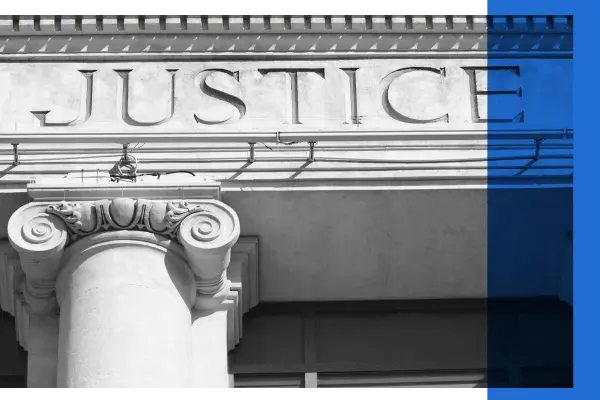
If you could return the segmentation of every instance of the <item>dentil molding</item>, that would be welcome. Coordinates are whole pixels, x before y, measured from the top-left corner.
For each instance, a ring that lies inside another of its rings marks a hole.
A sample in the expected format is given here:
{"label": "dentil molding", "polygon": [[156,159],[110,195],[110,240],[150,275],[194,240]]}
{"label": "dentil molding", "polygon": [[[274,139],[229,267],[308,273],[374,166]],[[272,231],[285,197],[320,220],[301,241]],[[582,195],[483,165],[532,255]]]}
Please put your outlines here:
{"label": "dentil molding", "polygon": [[175,33],[183,34],[188,33],[309,33],[380,32],[378,33],[435,32],[479,33],[488,32],[559,32],[571,29],[573,25],[573,17],[564,15],[454,15],[450,16],[428,15],[413,16],[409,15],[240,15],[160,15],[121,16],[115,15],[57,15],[51,16],[14,15],[0,17],[0,35],[49,34],[53,35],[102,33],[106,34]]}
{"label": "dentil molding", "polygon": [[314,56],[325,54],[348,55],[365,53],[390,55],[411,52],[523,52],[529,54],[548,52],[557,53],[571,52],[573,48],[573,16],[557,15],[460,16],[350,15],[263,16],[249,15],[215,16],[191,15],[169,16],[0,16],[0,60],[38,59],[79,57],[83,59],[98,56],[105,60],[111,56],[148,58],[153,55],[173,57],[207,56],[209,60],[216,55],[240,56],[245,54],[255,56],[299,55]]}

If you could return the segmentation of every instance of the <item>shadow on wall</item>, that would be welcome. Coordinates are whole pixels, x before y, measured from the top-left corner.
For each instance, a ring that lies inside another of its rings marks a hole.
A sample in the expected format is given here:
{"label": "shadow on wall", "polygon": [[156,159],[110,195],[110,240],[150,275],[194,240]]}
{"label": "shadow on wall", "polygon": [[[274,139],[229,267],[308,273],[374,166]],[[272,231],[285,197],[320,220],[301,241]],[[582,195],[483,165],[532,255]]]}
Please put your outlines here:
{"label": "shadow on wall", "polygon": [[572,189],[531,189],[511,190],[510,189],[488,189],[488,273],[487,280],[489,297],[500,297],[508,295],[512,292],[519,296],[556,296],[564,294],[563,277],[572,267],[573,195]]}
{"label": "shadow on wall", "polygon": [[26,374],[27,357],[27,353],[21,348],[16,340],[16,336],[14,318],[7,313],[0,311],[0,388],[17,388],[26,386],[25,378]]}
{"label": "shadow on wall", "polygon": [[[569,312],[562,315],[560,321],[548,320],[551,311],[541,309],[526,317],[510,313],[493,303],[488,304],[487,315],[487,336],[488,368],[506,363],[507,352],[512,351],[524,359],[532,348],[538,349],[540,356],[533,364],[519,370],[518,387],[555,387],[558,383],[548,381],[549,376],[557,382],[570,381],[572,387],[573,371],[572,367],[573,335],[572,296],[573,252],[572,234],[573,230],[573,189],[552,190],[538,189],[512,191],[490,188],[488,192],[488,252],[487,285],[489,297],[497,297],[509,293],[527,292],[531,296],[555,296],[560,298]],[[511,339],[507,334],[507,318],[519,327],[519,337]],[[572,365],[564,365],[559,368],[550,362],[558,355],[570,360]],[[489,387],[503,387],[502,382],[492,380]]]}
{"label": "shadow on wall", "polygon": [[489,297],[517,297],[558,296],[566,280],[562,275],[571,268],[572,188],[524,189],[505,189],[462,190],[334,191],[299,191],[288,193],[280,191],[224,192],[223,201],[233,207],[239,215],[243,235],[261,235],[261,265],[260,280],[262,301],[298,301],[485,297],[487,288]]}

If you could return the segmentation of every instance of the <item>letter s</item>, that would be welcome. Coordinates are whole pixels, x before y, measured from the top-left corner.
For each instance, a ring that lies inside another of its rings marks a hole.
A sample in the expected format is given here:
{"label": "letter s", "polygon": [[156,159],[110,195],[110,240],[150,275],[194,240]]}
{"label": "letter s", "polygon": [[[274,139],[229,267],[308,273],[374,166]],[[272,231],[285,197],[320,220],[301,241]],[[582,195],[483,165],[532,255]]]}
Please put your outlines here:
{"label": "letter s", "polygon": [[[235,107],[239,113],[238,120],[240,120],[246,115],[246,105],[240,98],[222,91],[211,86],[206,81],[209,76],[216,72],[224,73],[232,77],[239,82],[239,72],[233,72],[222,69],[208,69],[201,72],[196,76],[195,81],[203,93],[211,97],[227,103]],[[195,114],[194,113],[195,122],[210,125],[222,124],[231,120],[234,116],[221,120],[206,120],[202,119]]]}

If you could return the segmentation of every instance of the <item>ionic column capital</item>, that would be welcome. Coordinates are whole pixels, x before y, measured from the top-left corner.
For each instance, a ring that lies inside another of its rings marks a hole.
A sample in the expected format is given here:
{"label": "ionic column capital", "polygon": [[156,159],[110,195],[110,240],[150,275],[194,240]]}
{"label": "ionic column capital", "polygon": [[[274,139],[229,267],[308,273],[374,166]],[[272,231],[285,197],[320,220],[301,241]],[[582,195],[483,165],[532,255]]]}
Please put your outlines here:
{"label": "ionic column capital", "polygon": [[15,212],[9,222],[9,236],[11,244],[19,253],[23,270],[26,276],[23,292],[28,304],[38,312],[49,312],[54,306],[54,287],[64,247],[90,235],[107,231],[136,230],[157,234],[179,242],[184,248],[188,263],[195,277],[198,295],[195,304],[199,310],[215,309],[227,299],[231,286],[226,273],[230,260],[232,247],[240,236],[239,220],[234,210],[218,200],[169,201],[125,198],[115,198],[92,201],[72,202],[66,201],[29,203]]}
{"label": "ionic column capital", "polygon": [[11,245],[20,253],[27,253],[50,254],[61,251],[67,243],[68,237],[68,231],[63,220],[52,214],[47,212],[48,205],[43,203],[29,203],[18,209],[11,217],[8,223],[8,232]]}
{"label": "ionic column capital", "polygon": [[54,285],[59,270],[64,248],[68,241],[68,230],[63,220],[47,212],[47,205],[38,203],[31,203],[22,207],[11,216],[8,225],[9,240],[12,246],[19,254],[20,264],[25,276],[21,286],[24,298],[31,312],[38,313],[49,313],[54,311],[57,305],[54,290]]}
{"label": "ionic column capital", "polygon": [[203,210],[194,213],[185,217],[181,222],[178,232],[178,239],[185,249],[189,264],[196,278],[197,294],[195,305],[196,309],[207,310],[214,309],[227,299],[231,284],[227,277],[226,271],[231,259],[231,248],[238,240],[240,233],[240,227],[237,215],[229,206],[217,201],[208,201],[202,204]]}
{"label": "ionic column capital", "polygon": [[158,200],[122,198],[96,200],[40,202],[28,203],[13,214],[8,225],[10,243],[17,252],[24,278],[15,282],[15,293],[22,298],[28,313],[47,314],[57,312],[56,281],[64,262],[65,247],[78,243],[87,236],[109,231],[144,231],[158,236],[150,235],[160,242],[171,240],[180,244],[184,251],[184,257],[193,275],[196,289],[192,307],[204,313],[227,310],[228,349],[232,349],[242,336],[241,316],[258,303],[258,242],[256,238],[243,238],[243,242],[237,244],[240,234],[240,224],[236,212],[221,201],[208,199],[182,200]]}

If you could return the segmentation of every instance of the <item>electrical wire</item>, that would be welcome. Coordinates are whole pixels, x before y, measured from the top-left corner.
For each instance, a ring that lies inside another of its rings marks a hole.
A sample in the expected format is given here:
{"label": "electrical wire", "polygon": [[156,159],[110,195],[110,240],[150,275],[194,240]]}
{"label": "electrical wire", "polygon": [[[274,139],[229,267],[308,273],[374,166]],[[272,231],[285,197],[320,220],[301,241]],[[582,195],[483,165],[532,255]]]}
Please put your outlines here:
{"label": "electrical wire", "polygon": [[160,172],[145,173],[141,173],[136,176],[156,176],[158,180],[163,175],[170,175],[180,173],[185,173],[189,174],[193,176],[197,176],[191,171],[186,170],[182,170],[180,171]]}

